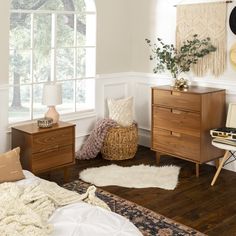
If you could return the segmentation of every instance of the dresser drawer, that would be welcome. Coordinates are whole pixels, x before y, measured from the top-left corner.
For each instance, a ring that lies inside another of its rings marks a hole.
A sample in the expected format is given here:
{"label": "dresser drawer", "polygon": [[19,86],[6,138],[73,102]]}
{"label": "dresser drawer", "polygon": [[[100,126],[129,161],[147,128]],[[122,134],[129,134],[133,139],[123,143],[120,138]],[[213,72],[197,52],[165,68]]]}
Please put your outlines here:
{"label": "dresser drawer", "polygon": [[70,164],[74,163],[74,149],[73,145],[68,145],[70,146],[65,146],[61,148],[56,149],[52,149],[48,151],[41,152],[33,154],[32,157],[32,171],[35,173],[37,173],[45,171],[50,169],[51,168],[59,167],[61,166]]}
{"label": "dresser drawer", "polygon": [[155,128],[153,130],[152,144],[152,148],[157,151],[162,151],[171,154],[186,158],[192,160],[196,161],[200,161],[200,139],[201,138],[188,135],[161,129]]}
{"label": "dresser drawer", "polygon": [[42,152],[53,149],[57,149],[58,147],[63,146],[69,145],[73,143],[73,131],[74,127],[69,127],[65,129],[60,129],[49,132],[42,133],[34,135],[33,138],[32,149],[33,153]]}
{"label": "dresser drawer", "polygon": [[153,127],[156,128],[167,129],[172,131],[186,134],[198,137],[200,137],[200,115],[201,114],[192,112],[179,110],[177,109],[166,108],[155,106],[153,106]]}
{"label": "dresser drawer", "polygon": [[194,94],[181,92],[169,90],[170,91],[164,90],[153,89],[153,104],[157,104],[157,105],[170,107],[182,109],[186,110],[199,111],[201,110],[201,96],[197,94]]}

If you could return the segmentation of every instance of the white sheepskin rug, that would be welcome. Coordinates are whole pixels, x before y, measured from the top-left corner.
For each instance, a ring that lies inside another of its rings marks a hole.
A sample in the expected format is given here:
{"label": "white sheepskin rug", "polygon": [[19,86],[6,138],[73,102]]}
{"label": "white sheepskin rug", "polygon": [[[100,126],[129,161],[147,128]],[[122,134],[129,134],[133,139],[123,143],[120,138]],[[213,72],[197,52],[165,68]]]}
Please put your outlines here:
{"label": "white sheepskin rug", "polygon": [[180,167],[174,166],[164,166],[160,167],[144,165],[140,165],[128,167],[123,167],[113,164],[111,165],[93,168],[89,168],[84,170],[80,173],[80,177],[83,181],[91,183],[97,186],[108,186],[113,185],[131,188],[141,188],[156,187],[168,190],[174,190],[178,182],[178,178]]}

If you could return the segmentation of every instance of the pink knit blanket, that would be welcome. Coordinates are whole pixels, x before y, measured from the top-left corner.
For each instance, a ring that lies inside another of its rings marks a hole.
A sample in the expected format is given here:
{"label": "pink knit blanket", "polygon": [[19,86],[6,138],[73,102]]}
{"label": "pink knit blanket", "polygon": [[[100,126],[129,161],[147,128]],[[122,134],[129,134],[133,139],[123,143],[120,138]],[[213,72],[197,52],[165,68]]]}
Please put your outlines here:
{"label": "pink knit blanket", "polygon": [[117,125],[117,124],[114,120],[105,118],[107,119],[102,119],[97,122],[96,122],[95,126],[90,135],[81,148],[81,149],[76,152],[76,159],[84,160],[87,159],[91,159],[95,158],[100,151],[104,140],[106,136],[108,129]]}

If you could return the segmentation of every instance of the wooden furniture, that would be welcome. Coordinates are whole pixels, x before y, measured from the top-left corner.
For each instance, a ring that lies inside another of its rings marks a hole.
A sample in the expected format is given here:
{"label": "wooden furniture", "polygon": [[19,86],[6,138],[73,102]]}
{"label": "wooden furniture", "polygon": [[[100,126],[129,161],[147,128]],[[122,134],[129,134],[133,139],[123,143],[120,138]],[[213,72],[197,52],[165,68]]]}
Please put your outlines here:
{"label": "wooden furniture", "polygon": [[23,168],[29,170],[35,174],[50,171],[59,168],[64,168],[64,181],[66,181],[68,176],[68,172],[66,167],[75,163],[75,125],[73,124],[62,122],[58,122],[60,123],[55,124],[50,128],[38,128],[37,124],[35,123],[13,127],[12,128],[12,148],[19,146],[21,148],[20,157],[21,163]]}
{"label": "wooden furniture", "polygon": [[[211,183],[211,185],[212,187],[215,183],[220,173],[223,166],[230,163],[235,160],[236,160],[235,151],[236,153],[236,146],[223,144],[224,143],[218,143],[213,140],[212,143],[212,145],[220,149],[226,150],[225,151],[225,153],[219,165],[215,174]],[[235,159],[233,160],[228,162],[228,161],[232,156]]]}
{"label": "wooden furniture", "polygon": [[199,165],[206,162],[217,159],[223,155],[223,151],[211,145],[210,129],[224,126],[225,122],[225,90],[213,88],[199,87],[191,87],[186,91],[178,91],[169,86],[152,87],[152,142],[151,147],[156,153],[157,162],[160,162],[160,157],[161,153],[170,155],[196,163],[196,176],[199,176]]}

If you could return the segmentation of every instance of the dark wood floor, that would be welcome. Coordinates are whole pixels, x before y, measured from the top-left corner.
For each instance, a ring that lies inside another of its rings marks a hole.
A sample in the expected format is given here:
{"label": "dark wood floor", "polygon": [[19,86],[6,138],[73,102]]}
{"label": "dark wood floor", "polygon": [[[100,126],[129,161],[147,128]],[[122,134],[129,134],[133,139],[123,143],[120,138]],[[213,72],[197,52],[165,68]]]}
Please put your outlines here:
{"label": "dark wood floor", "polygon": [[[236,173],[223,169],[214,187],[209,186],[215,172],[214,166],[204,165],[200,165],[200,178],[195,177],[195,164],[167,156],[163,156],[160,165],[174,164],[182,167],[181,168],[179,183],[176,189],[171,191],[156,188],[138,189],[132,189],[113,186],[105,187],[103,189],[148,208],[165,216],[196,229],[208,235],[224,236],[236,236]],[[146,164],[155,165],[155,153],[148,148],[140,146],[136,156],[133,160],[111,162],[103,159],[99,156],[95,159],[91,160],[77,161],[76,165],[70,168],[70,180],[78,179],[79,172],[85,168],[105,165],[113,163],[124,166],[136,165],[141,163]],[[51,175],[51,180],[56,182],[62,185],[63,171],[54,171]]]}

